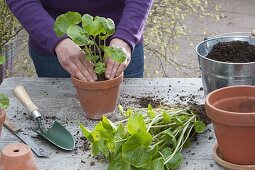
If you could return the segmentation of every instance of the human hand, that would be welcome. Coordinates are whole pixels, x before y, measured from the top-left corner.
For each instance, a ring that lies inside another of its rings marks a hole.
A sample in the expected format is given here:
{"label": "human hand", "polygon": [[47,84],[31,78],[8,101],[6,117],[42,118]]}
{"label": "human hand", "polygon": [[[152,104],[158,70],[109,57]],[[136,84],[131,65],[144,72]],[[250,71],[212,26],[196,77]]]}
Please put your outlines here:
{"label": "human hand", "polygon": [[129,45],[124,41],[123,40],[118,38],[111,39],[110,46],[114,46],[117,47],[122,48],[123,51],[126,55],[126,59],[123,63],[119,63],[115,62],[109,57],[107,57],[107,63],[106,67],[105,76],[107,79],[111,79],[118,76],[122,74],[122,72],[126,69],[129,64],[131,60],[131,49]]}
{"label": "human hand", "polygon": [[78,45],[75,44],[71,39],[67,38],[57,44],[55,51],[57,55],[59,61],[62,67],[73,76],[81,80],[93,82],[93,81],[97,80],[97,76],[95,72],[93,70],[93,65],[89,62],[85,60],[85,54]]}

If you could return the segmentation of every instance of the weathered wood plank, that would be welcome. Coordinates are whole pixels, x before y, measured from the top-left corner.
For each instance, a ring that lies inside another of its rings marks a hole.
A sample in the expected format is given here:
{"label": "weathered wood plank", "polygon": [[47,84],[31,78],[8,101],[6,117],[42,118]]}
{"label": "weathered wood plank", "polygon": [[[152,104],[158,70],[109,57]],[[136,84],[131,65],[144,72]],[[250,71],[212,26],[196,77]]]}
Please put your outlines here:
{"label": "weathered wood plank", "polygon": [[[28,134],[33,137],[36,142],[44,147],[51,152],[50,158],[38,158],[36,157],[39,169],[46,170],[46,169],[53,170],[103,169],[107,169],[107,163],[101,162],[91,156],[88,151],[83,152],[83,142],[80,138],[82,135],[78,126],[79,122],[92,129],[97,122],[86,119],[80,106],[75,90],[72,85],[70,79],[42,78],[27,78],[21,77],[19,78],[9,78],[4,80],[0,88],[0,93],[4,93],[9,96],[11,104],[7,111],[7,115]],[[131,106],[140,107],[138,102],[139,98],[151,96],[156,99],[161,99],[168,104],[175,104],[180,103],[185,104],[191,101],[204,104],[204,97],[201,79],[197,78],[157,78],[149,79],[145,78],[143,79],[125,79],[122,84],[119,101],[123,106]],[[49,126],[54,122],[53,118],[61,122],[74,136],[76,143],[76,149],[70,152],[62,151],[45,140],[37,136],[31,129],[35,124],[19,101],[13,95],[11,90],[18,85],[24,85],[34,103],[38,106],[43,116],[50,118],[43,122]],[[203,134],[198,136],[198,140],[193,143],[191,147],[183,151],[185,159],[180,169],[190,170],[191,169],[201,170],[208,169],[218,170],[223,169],[211,158],[211,151],[213,146],[216,141],[211,125],[209,125],[207,131]],[[14,135],[4,128],[0,144],[0,149],[11,143],[20,142]],[[113,119],[117,116],[116,114]]]}

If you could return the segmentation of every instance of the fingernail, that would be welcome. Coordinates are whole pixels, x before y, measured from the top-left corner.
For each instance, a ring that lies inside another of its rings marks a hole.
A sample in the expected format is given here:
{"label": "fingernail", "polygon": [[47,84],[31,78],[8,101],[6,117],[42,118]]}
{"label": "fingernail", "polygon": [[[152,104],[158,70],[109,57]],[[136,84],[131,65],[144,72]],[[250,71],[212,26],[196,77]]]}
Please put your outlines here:
{"label": "fingernail", "polygon": [[107,73],[106,78],[110,79],[108,78],[111,78],[109,74],[108,75]]}
{"label": "fingernail", "polygon": [[93,78],[96,82],[97,78],[97,77],[93,77]]}
{"label": "fingernail", "polygon": [[89,82],[94,82],[94,80],[92,79],[90,79]]}

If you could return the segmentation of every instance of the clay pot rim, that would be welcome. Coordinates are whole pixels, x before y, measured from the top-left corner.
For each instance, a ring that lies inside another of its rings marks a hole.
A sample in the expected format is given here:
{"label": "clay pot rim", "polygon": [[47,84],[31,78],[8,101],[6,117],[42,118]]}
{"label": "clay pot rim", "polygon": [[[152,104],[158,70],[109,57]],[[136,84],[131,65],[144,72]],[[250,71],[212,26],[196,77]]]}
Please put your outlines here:
{"label": "clay pot rim", "polygon": [[246,88],[250,88],[255,89],[255,86],[249,85],[237,85],[235,86],[229,86],[217,89],[213,91],[207,95],[205,101],[206,105],[207,105],[214,110],[227,114],[242,115],[244,115],[255,114],[255,112],[247,112],[241,113],[237,112],[233,112],[220,109],[217,108],[210,103],[209,100],[211,96],[215,95],[215,94],[225,90],[237,88],[240,89]]}
{"label": "clay pot rim", "polygon": [[105,89],[113,87],[121,83],[123,79],[123,75],[124,75],[123,73],[117,77],[115,77],[115,78],[102,81],[88,82],[81,80],[80,80],[75,77],[71,76],[72,83],[76,86],[83,89],[83,88],[91,90]]}
{"label": "clay pot rim", "polygon": [[255,86],[245,85],[238,85],[236,86],[229,86],[218,89],[213,91],[206,96],[205,104],[206,112],[207,116],[211,119],[213,124],[217,122],[218,123],[227,125],[232,126],[240,126],[244,127],[255,126],[254,117],[255,119],[255,112],[246,112],[242,113],[227,111],[219,109],[213,106],[211,102],[209,102],[211,96],[221,91],[230,89],[234,89],[239,88],[237,89],[247,88],[255,90]]}

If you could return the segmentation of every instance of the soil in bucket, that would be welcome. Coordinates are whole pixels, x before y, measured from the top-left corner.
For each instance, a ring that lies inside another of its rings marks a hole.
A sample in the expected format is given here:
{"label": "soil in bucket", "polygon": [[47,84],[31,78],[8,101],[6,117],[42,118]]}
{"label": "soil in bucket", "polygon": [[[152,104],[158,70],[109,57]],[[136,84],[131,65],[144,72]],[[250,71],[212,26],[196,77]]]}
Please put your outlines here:
{"label": "soil in bucket", "polygon": [[220,42],[214,45],[211,51],[208,53],[207,58],[214,60],[223,62],[236,63],[240,63],[255,62],[255,45],[252,45],[250,44],[246,41],[231,41],[229,42]]}

